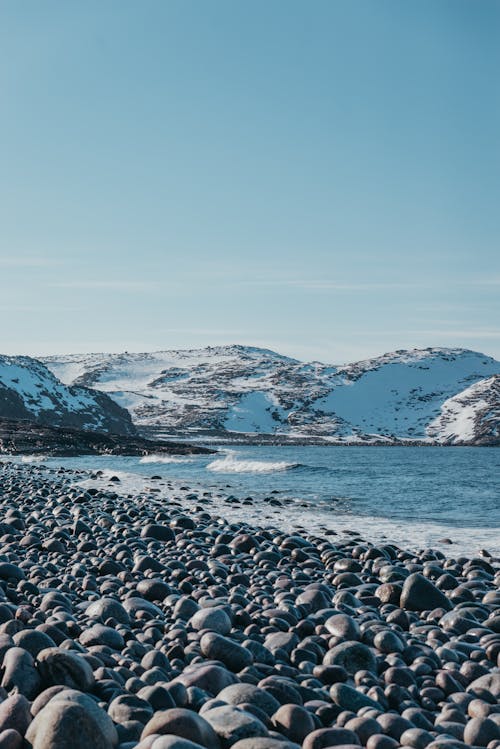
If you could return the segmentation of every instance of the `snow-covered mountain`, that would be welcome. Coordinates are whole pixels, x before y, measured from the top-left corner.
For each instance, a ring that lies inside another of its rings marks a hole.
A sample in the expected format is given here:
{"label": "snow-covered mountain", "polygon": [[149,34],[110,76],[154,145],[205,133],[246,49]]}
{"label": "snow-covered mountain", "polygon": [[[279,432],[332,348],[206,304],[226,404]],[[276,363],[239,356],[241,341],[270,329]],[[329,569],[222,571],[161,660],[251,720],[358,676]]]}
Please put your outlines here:
{"label": "snow-covered mountain", "polygon": [[62,383],[43,363],[29,357],[0,356],[0,417],[11,419],[21,419],[36,422],[40,424],[59,427],[68,427],[85,430],[104,431],[124,435],[134,435],[136,430],[131,420],[129,413],[104,393],[78,385],[68,386]]}
{"label": "snow-covered mountain", "polygon": [[[268,350],[234,345],[193,350],[175,350],[150,353],[98,354],[49,357],[42,360],[64,383],[95,388],[108,394],[118,403],[129,410],[136,425],[170,433],[226,435],[236,433],[324,439],[333,441],[424,440],[442,443],[473,443],[488,431],[493,440],[497,439],[493,422],[498,425],[498,380],[491,376],[500,374],[500,362],[480,353],[462,349],[427,348],[393,352],[376,358],[341,366],[329,365],[318,362],[304,363]],[[465,420],[460,409],[473,407],[479,418]],[[481,403],[487,400],[491,406],[486,416]],[[473,385],[481,397],[468,393]]]}
{"label": "snow-covered mountain", "polygon": [[475,383],[460,393],[445,401],[441,409],[441,413],[429,426],[427,431],[430,437],[446,444],[458,444],[472,442],[476,444],[500,444],[500,375],[493,376]]}

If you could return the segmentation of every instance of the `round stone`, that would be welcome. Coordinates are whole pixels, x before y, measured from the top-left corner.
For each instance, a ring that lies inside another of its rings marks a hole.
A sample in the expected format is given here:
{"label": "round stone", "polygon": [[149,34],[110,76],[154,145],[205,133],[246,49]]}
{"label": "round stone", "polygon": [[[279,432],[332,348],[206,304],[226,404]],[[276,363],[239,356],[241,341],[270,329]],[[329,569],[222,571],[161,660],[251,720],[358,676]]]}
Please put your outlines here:
{"label": "round stone", "polygon": [[173,708],[155,713],[145,726],[141,736],[141,741],[147,737],[156,734],[163,735],[170,734],[178,736],[203,746],[207,749],[217,749],[219,741],[215,732],[209,723],[195,712],[182,708]]}
{"label": "round stone", "polygon": [[112,598],[105,597],[90,604],[86,610],[87,617],[95,619],[99,619],[104,622],[108,619],[114,619],[124,625],[130,625],[130,618],[126,611],[120,602]]}
{"label": "round stone", "polygon": [[376,659],[372,651],[368,646],[356,641],[348,641],[339,644],[327,652],[323,660],[323,665],[333,665],[340,666],[346,670],[348,674],[353,675],[358,671],[367,671],[377,674],[377,664]]}
{"label": "round stone", "polygon": [[249,666],[253,663],[253,655],[244,647],[226,637],[213,632],[207,632],[201,638],[200,645],[202,654],[211,659],[221,661],[232,671],[236,673]]}
{"label": "round stone", "polygon": [[198,631],[203,630],[210,630],[223,636],[228,634],[231,630],[231,621],[226,613],[222,608],[206,608],[198,610],[189,620],[189,624],[193,629]]}
{"label": "round stone", "polygon": [[241,739],[252,737],[267,736],[268,732],[264,724],[256,717],[250,713],[230,705],[215,708],[204,713],[204,719],[211,725],[221,742],[222,749],[228,749],[235,743]]}
{"label": "round stone", "polygon": [[72,652],[58,648],[49,648],[40,652],[37,657],[38,669],[44,687],[48,687],[56,685],[63,685],[73,689],[85,692],[91,691],[95,681],[91,666],[80,656]]}
{"label": "round stone", "polygon": [[47,704],[36,716],[28,728],[26,735],[26,739],[34,749],[90,749],[112,749],[118,745],[118,735],[111,719],[97,704],[91,697],[74,690],[64,690],[51,699]]}

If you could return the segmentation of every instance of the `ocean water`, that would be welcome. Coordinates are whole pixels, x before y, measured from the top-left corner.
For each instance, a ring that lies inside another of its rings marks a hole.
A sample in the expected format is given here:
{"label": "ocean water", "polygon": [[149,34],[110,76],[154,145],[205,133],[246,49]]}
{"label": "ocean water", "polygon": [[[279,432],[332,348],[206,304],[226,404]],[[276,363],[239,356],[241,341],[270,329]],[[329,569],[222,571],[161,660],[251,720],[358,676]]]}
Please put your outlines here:
{"label": "ocean water", "polygon": [[[44,464],[105,471],[95,485],[107,484],[111,474],[119,475],[120,483],[112,484],[113,490],[130,493],[154,489],[157,498],[167,500],[193,495],[191,489],[204,498],[208,510],[235,520],[242,519],[261,524],[273,524],[288,530],[303,529],[315,532],[354,533],[373,541],[382,539],[419,548],[432,545],[451,555],[476,553],[483,548],[494,554],[500,554],[500,450],[494,448],[265,446],[238,446],[233,448],[221,448],[217,454],[208,456],[90,457],[45,460]],[[240,500],[253,497],[253,505],[226,501],[227,494]],[[282,505],[277,507],[272,501],[277,499]]]}

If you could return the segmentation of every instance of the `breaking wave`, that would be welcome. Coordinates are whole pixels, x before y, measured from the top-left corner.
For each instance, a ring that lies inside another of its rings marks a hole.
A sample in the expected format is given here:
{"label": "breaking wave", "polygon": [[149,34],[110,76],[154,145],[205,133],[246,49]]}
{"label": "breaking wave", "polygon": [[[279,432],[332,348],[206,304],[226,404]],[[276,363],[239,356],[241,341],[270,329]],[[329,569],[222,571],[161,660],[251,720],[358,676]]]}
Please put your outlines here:
{"label": "breaking wave", "polygon": [[227,455],[226,457],[217,459],[207,465],[206,469],[213,472],[228,473],[267,473],[290,470],[298,467],[298,463],[292,463],[283,461],[273,462],[269,461],[241,460],[237,459],[232,455]]}
{"label": "breaking wave", "polygon": [[193,462],[193,458],[187,457],[182,457],[167,455],[149,455],[141,458],[139,462],[142,464],[156,463],[167,464],[185,463],[189,463]]}

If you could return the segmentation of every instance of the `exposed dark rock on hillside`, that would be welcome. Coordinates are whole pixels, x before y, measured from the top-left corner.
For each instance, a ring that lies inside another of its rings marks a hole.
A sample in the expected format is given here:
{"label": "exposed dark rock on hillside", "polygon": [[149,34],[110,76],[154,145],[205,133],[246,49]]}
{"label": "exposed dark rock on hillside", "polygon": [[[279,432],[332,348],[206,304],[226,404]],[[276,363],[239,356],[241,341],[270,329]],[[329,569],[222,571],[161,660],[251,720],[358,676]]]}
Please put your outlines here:
{"label": "exposed dark rock on hillside", "polygon": [[131,436],[136,434],[129,412],[103,392],[78,385],[66,386],[41,362],[29,357],[12,357],[0,355],[0,417],[26,420],[49,426],[62,427],[84,430],[102,431]]}

